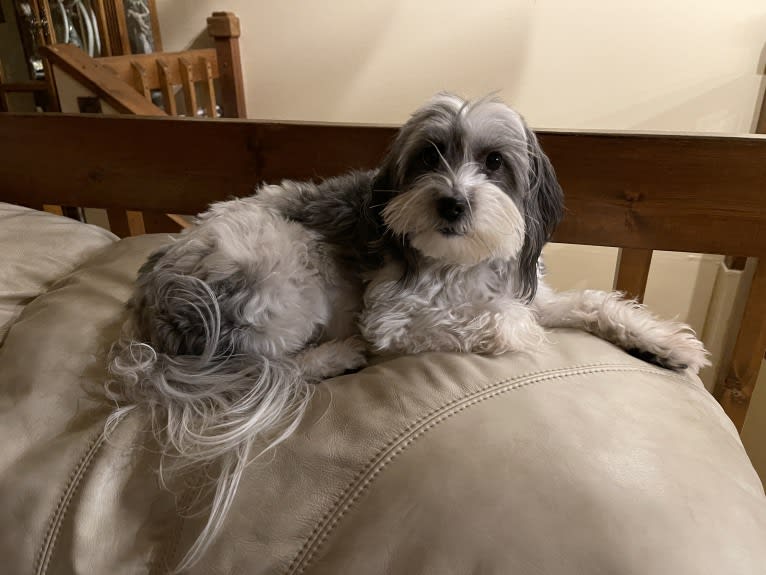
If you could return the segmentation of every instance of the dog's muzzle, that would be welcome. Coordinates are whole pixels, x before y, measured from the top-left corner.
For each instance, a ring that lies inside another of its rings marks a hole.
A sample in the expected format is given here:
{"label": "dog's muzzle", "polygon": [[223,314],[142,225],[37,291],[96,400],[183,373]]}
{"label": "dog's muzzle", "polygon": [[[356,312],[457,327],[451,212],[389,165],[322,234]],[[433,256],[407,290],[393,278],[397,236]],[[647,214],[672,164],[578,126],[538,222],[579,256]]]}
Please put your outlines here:
{"label": "dog's muzzle", "polygon": [[436,211],[438,215],[447,225],[439,229],[442,234],[448,236],[455,235],[459,235],[459,231],[455,225],[459,223],[465,216],[468,209],[467,200],[463,198],[450,196],[441,196],[436,201]]}

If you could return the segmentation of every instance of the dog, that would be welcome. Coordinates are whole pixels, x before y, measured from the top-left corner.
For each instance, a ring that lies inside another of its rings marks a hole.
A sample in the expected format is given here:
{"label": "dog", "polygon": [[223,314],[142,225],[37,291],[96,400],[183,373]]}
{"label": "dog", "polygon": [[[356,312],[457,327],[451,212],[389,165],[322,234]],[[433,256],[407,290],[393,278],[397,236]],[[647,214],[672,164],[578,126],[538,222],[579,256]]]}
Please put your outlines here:
{"label": "dog", "polygon": [[371,202],[385,249],[383,266],[368,277],[360,323],[361,332],[373,350],[412,353],[427,351],[454,351],[493,354],[534,349],[544,341],[546,328],[573,328],[588,331],[644,359],[670,369],[698,371],[709,362],[704,347],[687,325],[659,320],[636,302],[624,300],[621,293],[591,290],[557,293],[545,283],[541,252],[564,213],[564,198],[553,168],[534,135],[518,113],[497,99],[487,98],[469,102],[450,94],[437,95],[402,127],[374,180]]}
{"label": "dog", "polygon": [[550,162],[519,113],[492,97],[471,101],[440,92],[415,113],[401,129],[378,170],[348,174],[317,183],[288,181],[261,187],[254,196],[215,204],[175,241],[152,254],[140,270],[123,334],[111,351],[109,397],[118,403],[109,426],[137,407],[145,407],[163,453],[184,465],[216,464],[216,492],[206,526],[178,568],[185,568],[197,561],[221,527],[247,462],[252,459],[255,438],[270,449],[295,431],[317,381],[365,366],[367,353],[470,352],[493,355],[532,350],[544,342],[546,329],[563,327],[586,330],[662,367],[696,372],[707,363],[706,352],[687,325],[659,320],[644,308],[616,293],[593,291],[556,293],[545,283],[541,252],[563,214],[563,195]]}

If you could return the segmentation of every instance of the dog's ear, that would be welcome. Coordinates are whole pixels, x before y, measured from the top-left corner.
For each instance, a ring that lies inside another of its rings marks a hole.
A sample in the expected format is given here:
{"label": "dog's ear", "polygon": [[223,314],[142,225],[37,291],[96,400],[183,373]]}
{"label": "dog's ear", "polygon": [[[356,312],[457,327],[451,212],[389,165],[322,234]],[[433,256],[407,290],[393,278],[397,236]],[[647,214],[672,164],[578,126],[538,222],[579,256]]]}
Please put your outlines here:
{"label": "dog's ear", "polygon": [[562,190],[557,180],[552,164],[542,150],[534,133],[525,127],[528,146],[529,170],[528,178],[529,188],[525,203],[525,223],[526,231],[525,240],[519,258],[519,269],[521,297],[529,301],[533,299],[537,290],[538,276],[538,261],[544,245],[548,242],[564,213],[564,199]]}
{"label": "dog's ear", "polygon": [[383,228],[383,221],[382,212],[386,205],[396,194],[398,187],[396,175],[396,167],[395,152],[394,148],[399,142],[395,141],[378,169],[374,172],[371,184],[371,196],[368,211],[369,216],[376,226]]}

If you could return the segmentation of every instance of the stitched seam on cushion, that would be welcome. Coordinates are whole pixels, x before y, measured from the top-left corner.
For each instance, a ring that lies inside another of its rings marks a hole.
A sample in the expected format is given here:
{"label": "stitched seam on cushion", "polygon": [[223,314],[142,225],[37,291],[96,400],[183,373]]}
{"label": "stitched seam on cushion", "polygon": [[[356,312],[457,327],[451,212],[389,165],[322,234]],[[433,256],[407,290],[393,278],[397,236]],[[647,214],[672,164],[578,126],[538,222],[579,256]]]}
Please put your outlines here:
{"label": "stitched seam on cushion", "polygon": [[535,372],[495,381],[467,395],[455,399],[431,411],[410,424],[376,453],[346,487],[328,511],[324,514],[289,565],[286,574],[291,575],[298,575],[304,572],[321,546],[343,517],[354,505],[357,500],[386,466],[417,439],[433,427],[452,416],[470,407],[487,399],[534,384],[557,379],[563,379],[570,376],[621,371],[656,374],[669,379],[686,380],[679,375],[654,368],[623,364],[599,363],[543,372]]}
{"label": "stitched seam on cushion", "polygon": [[37,564],[35,570],[36,575],[43,575],[47,572],[48,566],[54,550],[57,538],[70,504],[84,475],[93,459],[106,439],[102,431],[89,442],[88,448],[73,470],[66,484],[64,492],[59,499],[46,531],[43,542],[38,553]]}

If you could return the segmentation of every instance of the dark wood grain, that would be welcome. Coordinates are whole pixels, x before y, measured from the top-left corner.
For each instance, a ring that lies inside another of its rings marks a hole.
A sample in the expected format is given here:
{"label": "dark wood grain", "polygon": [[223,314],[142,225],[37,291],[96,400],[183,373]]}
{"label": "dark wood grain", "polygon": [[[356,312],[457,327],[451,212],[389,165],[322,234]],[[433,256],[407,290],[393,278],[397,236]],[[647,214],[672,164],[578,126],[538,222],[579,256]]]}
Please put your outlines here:
{"label": "dark wood grain", "polygon": [[[170,119],[125,117],[84,117],[49,114],[0,116],[1,199],[22,203],[61,203],[64,197],[70,205],[156,210],[171,213],[197,213],[213,201],[252,193],[256,185],[285,178],[304,179],[327,177],[355,168],[372,168],[379,162],[396,131],[391,127],[267,123],[239,120]],[[766,252],[766,136],[727,137],[540,132],[540,141],[553,162],[566,195],[566,216],[555,235],[556,241],[605,246],[759,256]],[[34,158],[24,151],[33,147],[39,152]],[[39,160],[48,168],[41,171]]]}
{"label": "dark wood grain", "polygon": [[[255,186],[264,181],[278,181],[284,178],[307,179],[334,175],[354,168],[374,166],[384,153],[394,129],[369,127],[269,124],[236,120],[160,119],[127,116],[29,115],[4,114],[0,119],[0,200],[23,204],[60,203],[60,198],[68,198],[71,205],[194,214],[205,209],[210,202],[253,193]],[[27,154],[27,149],[36,149],[36,155]]]}
{"label": "dark wood grain", "polygon": [[556,232],[556,239],[568,242],[633,248],[741,255],[757,255],[766,252],[766,199],[763,192],[766,179],[766,140],[761,136],[732,137],[586,134],[541,134],[541,142],[552,161],[565,191],[567,208],[565,220]]}

